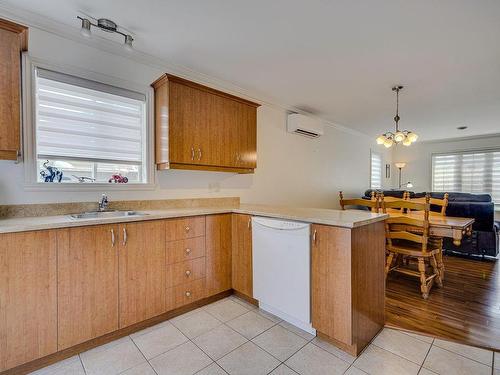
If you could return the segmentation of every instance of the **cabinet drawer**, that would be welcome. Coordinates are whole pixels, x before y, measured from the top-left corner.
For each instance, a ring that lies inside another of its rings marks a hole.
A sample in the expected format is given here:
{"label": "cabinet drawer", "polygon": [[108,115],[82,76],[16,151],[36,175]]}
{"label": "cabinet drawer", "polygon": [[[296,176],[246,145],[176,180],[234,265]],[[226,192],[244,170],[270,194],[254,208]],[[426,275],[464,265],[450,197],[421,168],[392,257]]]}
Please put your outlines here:
{"label": "cabinet drawer", "polygon": [[180,219],[166,220],[166,237],[167,241],[170,241],[197,237],[205,235],[205,216],[198,216],[194,217],[189,217]]}
{"label": "cabinet drawer", "polygon": [[190,282],[205,277],[206,271],[206,264],[205,257],[201,257],[196,259],[177,263],[171,264],[167,266],[167,278],[166,276],[167,283],[166,287],[169,288]]}
{"label": "cabinet drawer", "polygon": [[191,303],[206,297],[206,279],[202,278],[191,282],[173,287],[167,289],[167,299],[170,309],[177,308]]}
{"label": "cabinet drawer", "polygon": [[197,258],[205,256],[205,238],[203,235],[202,237],[198,237],[187,239],[167,242],[167,256],[167,265]]}

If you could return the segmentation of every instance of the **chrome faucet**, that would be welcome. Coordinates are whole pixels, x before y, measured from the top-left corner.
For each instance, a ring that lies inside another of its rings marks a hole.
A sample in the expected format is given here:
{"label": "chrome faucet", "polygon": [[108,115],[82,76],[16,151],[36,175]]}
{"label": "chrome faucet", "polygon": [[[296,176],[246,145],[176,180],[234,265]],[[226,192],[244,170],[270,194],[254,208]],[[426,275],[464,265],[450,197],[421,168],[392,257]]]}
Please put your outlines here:
{"label": "chrome faucet", "polygon": [[106,194],[102,194],[102,196],[99,202],[98,203],[98,211],[102,212],[103,211],[107,210],[109,202],[108,198]]}

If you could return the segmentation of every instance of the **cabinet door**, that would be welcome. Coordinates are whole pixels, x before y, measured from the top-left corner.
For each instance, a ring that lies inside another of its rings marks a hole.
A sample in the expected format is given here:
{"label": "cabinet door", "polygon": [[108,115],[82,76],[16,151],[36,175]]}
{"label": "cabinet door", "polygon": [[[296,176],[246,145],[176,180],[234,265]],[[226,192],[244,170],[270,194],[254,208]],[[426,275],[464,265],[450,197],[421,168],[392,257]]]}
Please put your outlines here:
{"label": "cabinet door", "polygon": [[58,349],[61,350],[100,336],[118,329],[118,225],[100,225],[95,226],[72,228],[58,231],[57,239],[58,247]]}
{"label": "cabinet door", "polygon": [[232,281],[233,289],[249,297],[253,297],[252,258],[252,244],[251,221],[251,216],[242,214],[233,214],[232,219]]}
{"label": "cabinet door", "polygon": [[0,372],[32,360],[48,355],[57,351],[57,301],[56,236],[55,231],[48,230],[19,233],[0,234]]}
{"label": "cabinet door", "polygon": [[320,225],[313,225],[311,229],[313,233],[311,251],[311,305],[312,325],[318,331],[330,337],[348,345],[352,345],[351,282],[351,233],[349,229]]}
{"label": "cabinet door", "polygon": [[20,149],[20,129],[21,123],[20,119],[21,113],[20,76],[21,78],[20,65],[20,51],[26,49],[26,36],[27,30],[25,27],[0,19],[0,159],[4,159],[15,160]]}
{"label": "cabinet door", "polygon": [[256,168],[257,148],[256,140],[257,132],[257,124],[256,113],[257,109],[255,107],[244,104],[240,104],[239,117],[239,122],[238,122],[240,131],[239,142],[239,166],[245,168]]}
{"label": "cabinet door", "polygon": [[165,221],[159,220],[136,223],[122,224],[119,228],[120,237],[119,254],[119,306],[120,328],[136,323],[166,312],[165,293],[166,267]]}
{"label": "cabinet door", "polygon": [[171,163],[194,164],[196,156],[196,149],[199,138],[197,126],[198,124],[196,108],[197,98],[197,90],[179,83],[170,81],[169,84],[169,117],[168,121],[169,125],[169,157]]}
{"label": "cabinet door", "polygon": [[231,250],[232,246],[231,235],[231,214],[222,214],[220,215],[210,215],[206,217],[206,265],[207,269],[206,273],[207,277],[206,285],[208,296],[231,289],[231,266]]}

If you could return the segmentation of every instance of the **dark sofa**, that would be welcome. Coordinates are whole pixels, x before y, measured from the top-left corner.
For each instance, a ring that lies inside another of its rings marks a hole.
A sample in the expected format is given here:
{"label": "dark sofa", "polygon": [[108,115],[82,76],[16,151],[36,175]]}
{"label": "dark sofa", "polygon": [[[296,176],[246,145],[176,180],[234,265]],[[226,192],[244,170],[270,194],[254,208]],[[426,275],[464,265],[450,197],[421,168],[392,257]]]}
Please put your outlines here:
{"label": "dark sofa", "polygon": [[[452,193],[452,191],[449,195],[449,202],[446,211],[447,216],[474,218],[473,231],[471,236],[463,238],[460,246],[455,246],[451,238],[445,238],[443,247],[447,251],[451,251],[471,255],[479,255],[496,257],[499,252],[499,242],[500,222],[495,222],[494,217],[494,204],[489,194]],[[383,190],[385,196],[402,198],[404,190]],[[442,199],[445,193],[437,192],[430,192],[431,197]],[[420,193],[410,192],[410,197],[423,197],[427,194],[424,192]],[[365,191],[365,198],[369,198],[371,194],[372,190]],[[439,211],[439,207],[431,207],[431,210]]]}

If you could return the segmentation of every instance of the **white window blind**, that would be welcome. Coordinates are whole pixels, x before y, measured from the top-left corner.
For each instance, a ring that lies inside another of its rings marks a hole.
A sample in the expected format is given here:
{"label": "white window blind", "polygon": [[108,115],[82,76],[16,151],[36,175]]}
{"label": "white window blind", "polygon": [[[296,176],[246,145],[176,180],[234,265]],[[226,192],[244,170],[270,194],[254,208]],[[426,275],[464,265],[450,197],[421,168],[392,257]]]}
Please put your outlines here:
{"label": "white window blind", "polygon": [[375,152],[371,152],[371,176],[370,181],[371,189],[381,189],[382,187],[382,159],[380,154]]}
{"label": "white window blind", "polygon": [[145,110],[145,99],[144,95],[98,83],[46,70],[37,69],[37,83],[36,87],[37,101],[36,128],[36,144],[38,158],[75,158],[89,160],[104,160],[108,162],[128,162],[136,164],[141,164],[143,157]]}
{"label": "white window blind", "polygon": [[468,152],[459,152],[444,154],[436,154],[432,155],[432,181],[433,191],[450,192],[488,193],[496,203],[500,203],[500,149],[498,150],[491,150]]}

